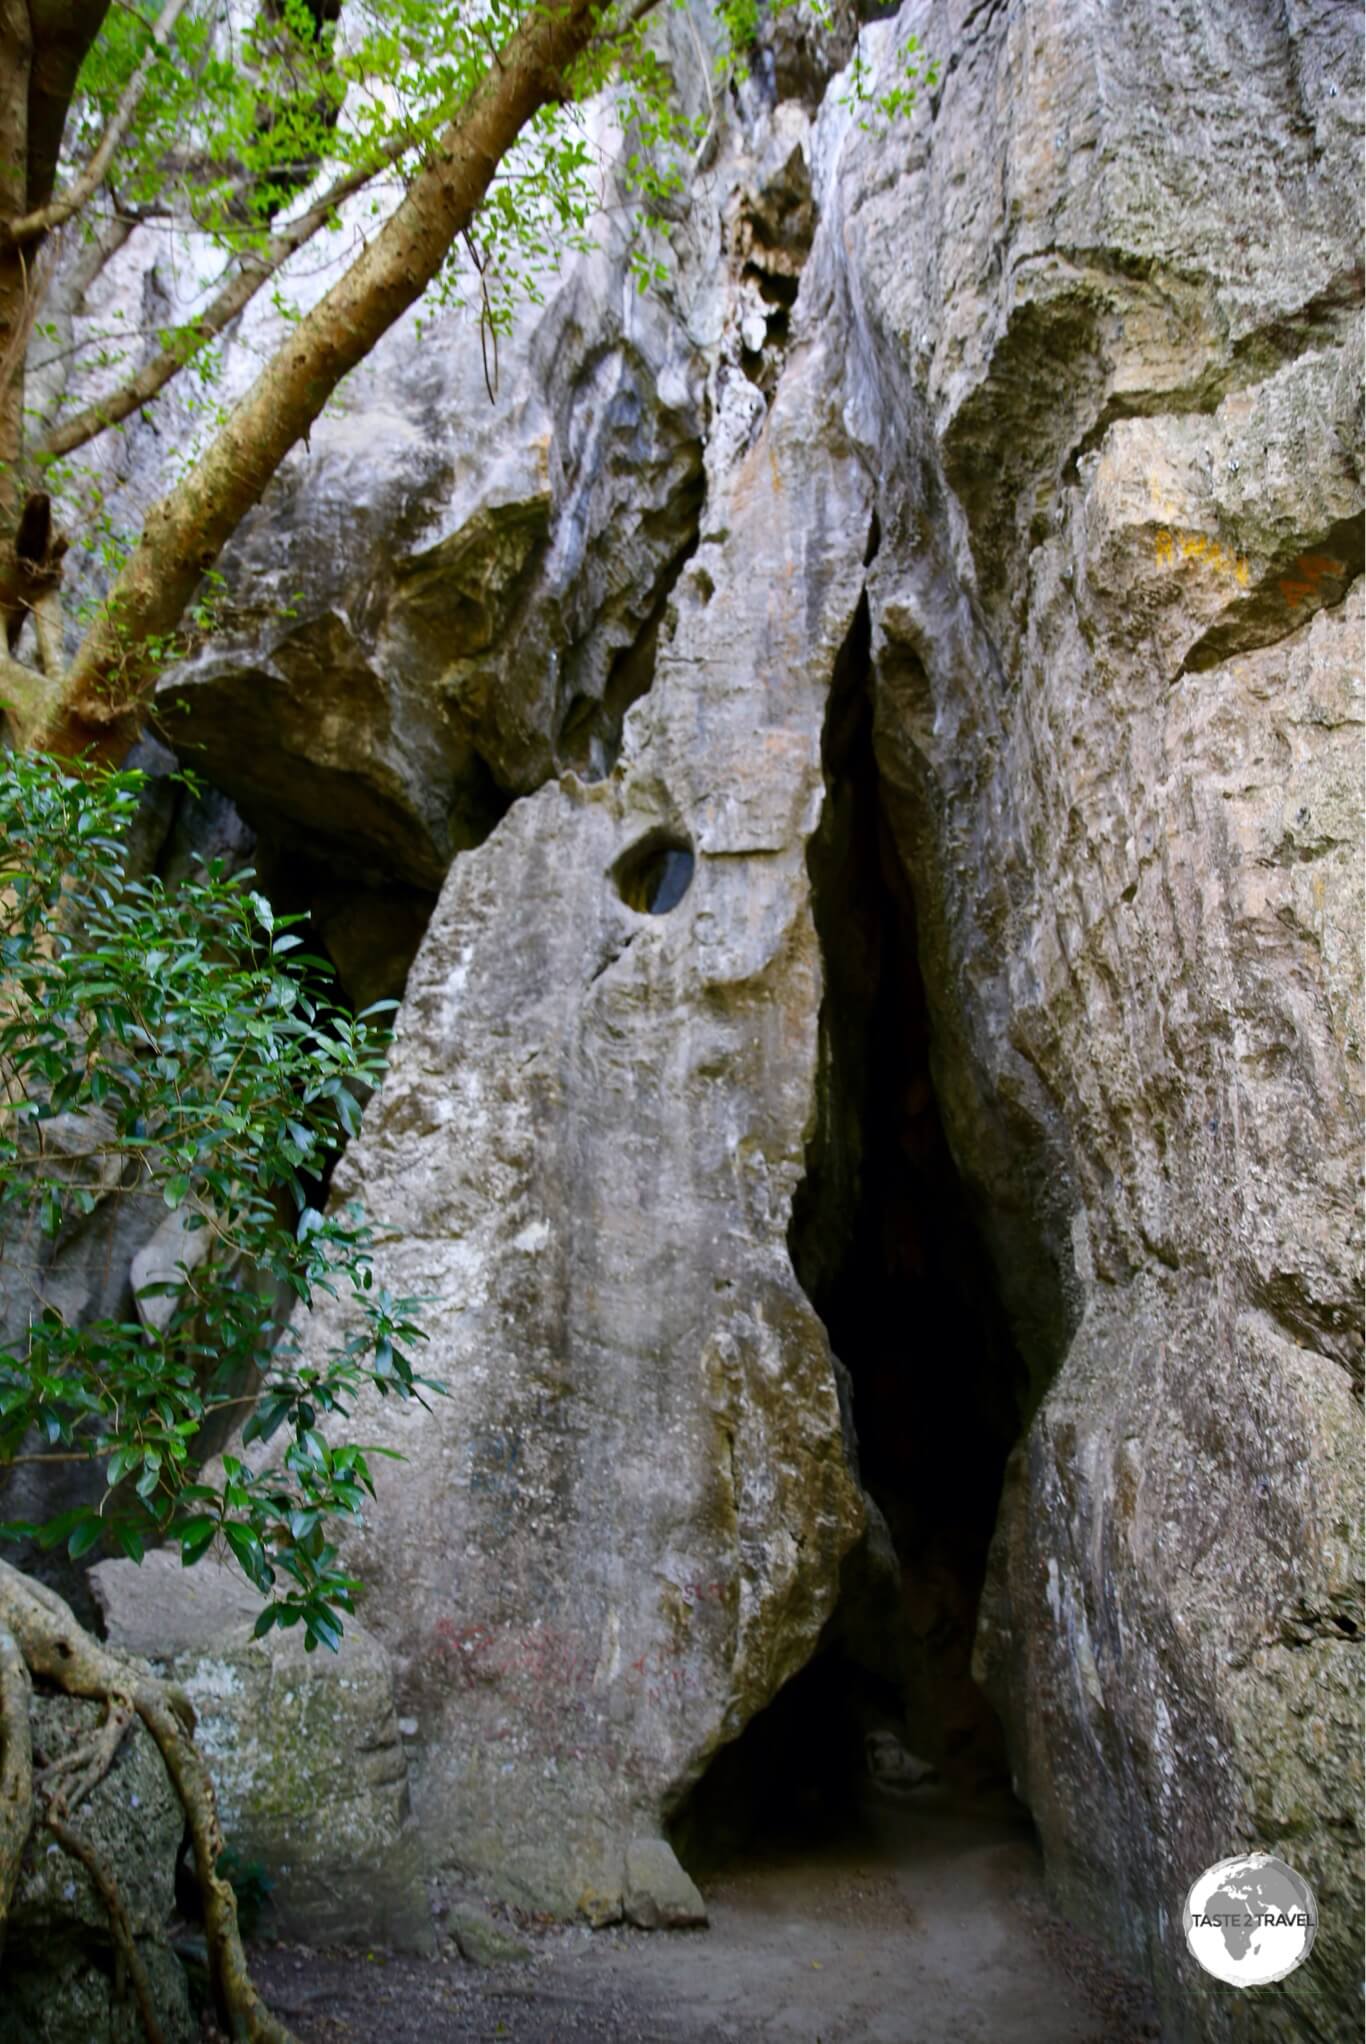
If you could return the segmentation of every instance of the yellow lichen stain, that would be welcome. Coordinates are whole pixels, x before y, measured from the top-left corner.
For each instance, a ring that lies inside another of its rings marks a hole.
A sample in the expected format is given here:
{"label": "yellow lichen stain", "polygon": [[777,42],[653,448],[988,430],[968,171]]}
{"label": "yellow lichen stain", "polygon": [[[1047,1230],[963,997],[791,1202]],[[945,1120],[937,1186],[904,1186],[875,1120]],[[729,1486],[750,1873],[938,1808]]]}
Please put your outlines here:
{"label": "yellow lichen stain", "polygon": [[1155,557],[1159,566],[1174,567],[1179,560],[1200,560],[1220,574],[1229,576],[1245,589],[1249,582],[1249,567],[1246,559],[1225,548],[1219,541],[1206,534],[1194,530],[1163,527],[1157,530],[1154,540]]}

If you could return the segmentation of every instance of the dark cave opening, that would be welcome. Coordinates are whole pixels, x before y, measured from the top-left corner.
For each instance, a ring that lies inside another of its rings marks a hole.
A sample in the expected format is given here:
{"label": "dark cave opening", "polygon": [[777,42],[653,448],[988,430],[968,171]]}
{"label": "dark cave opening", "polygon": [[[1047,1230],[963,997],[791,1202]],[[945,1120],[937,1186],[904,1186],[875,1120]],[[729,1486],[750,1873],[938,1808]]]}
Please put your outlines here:
{"label": "dark cave opening", "polygon": [[844,1565],[839,1603],[810,1662],[712,1763],[679,1812],[673,1834],[686,1864],[712,1866],[743,1844],[820,1835],[847,1822],[869,1792],[1010,1801],[1003,1730],[970,1672],[974,1633],[1007,1459],[1024,1421],[1029,1385],[943,1124],[931,1071],[931,1011],[919,962],[915,900],[885,815],[875,749],[869,613],[865,597],[836,668],[822,743],[828,800],[807,857],[827,982],[820,1023],[819,1115],[788,1233],[794,1268],[829,1332],[857,1471],[874,1508],[869,1532]]}

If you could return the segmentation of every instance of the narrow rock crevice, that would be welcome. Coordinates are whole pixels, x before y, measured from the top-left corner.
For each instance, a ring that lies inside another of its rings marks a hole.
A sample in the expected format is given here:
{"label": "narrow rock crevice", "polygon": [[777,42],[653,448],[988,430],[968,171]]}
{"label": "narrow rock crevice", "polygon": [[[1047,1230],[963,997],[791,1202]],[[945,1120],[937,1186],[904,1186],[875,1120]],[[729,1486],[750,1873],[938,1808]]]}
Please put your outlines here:
{"label": "narrow rock crevice", "polygon": [[[599,691],[588,685],[572,694],[560,724],[556,747],[559,768],[571,768],[587,781],[605,778],[617,763],[626,713],[653,685],[660,634],[677,582],[698,548],[705,486],[700,443],[695,444],[695,461],[688,464],[664,506],[641,521],[653,540],[674,541],[646,595],[640,622],[633,635],[613,654]],[[576,662],[573,648],[565,656],[566,671],[572,673]]]}
{"label": "narrow rock crevice", "polygon": [[831,1334],[851,1456],[871,1504],[869,1532],[845,1565],[839,1604],[813,1660],[714,1764],[677,1816],[673,1836],[690,1867],[704,1867],[756,1835],[847,1819],[869,1779],[902,1794],[932,1768],[952,1793],[975,1796],[1007,1787],[1008,1770],[1000,1722],[970,1674],[977,1610],[1008,1457],[1024,1421],[1030,1386],[944,1133],[931,1075],[929,1010],[918,958],[915,904],[885,816],[874,749],[869,610],[863,598],[834,672],[823,740],[827,803],[807,857],[825,969],[816,1122],[788,1236],[795,1271]]}

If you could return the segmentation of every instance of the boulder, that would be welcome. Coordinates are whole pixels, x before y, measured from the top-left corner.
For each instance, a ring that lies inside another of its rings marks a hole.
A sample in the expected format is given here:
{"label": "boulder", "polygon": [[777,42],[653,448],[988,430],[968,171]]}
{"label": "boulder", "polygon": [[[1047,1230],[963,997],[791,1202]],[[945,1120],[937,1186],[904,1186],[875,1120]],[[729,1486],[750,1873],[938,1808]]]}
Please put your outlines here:
{"label": "boulder", "polygon": [[[870,517],[868,486],[831,397],[833,366],[818,341],[783,376],[764,435],[716,481],[715,529],[683,572],[662,627],[652,690],[629,714],[617,769],[592,783],[570,774],[514,806],[489,839],[454,864],[411,972],[389,1069],[334,1182],[379,1224],[378,1275],[398,1294],[425,1297],[423,1369],[447,1387],[431,1411],[366,1400],[353,1427],[407,1456],[346,1548],[364,1589],[359,1611],[393,1656],[401,1710],[414,1719],[414,1816],[428,1869],[532,1908],[614,1921],[626,1906],[628,1846],[658,1829],[713,1756],[808,1658],[838,1595],[841,1559],[862,1528],[863,1501],[846,1459],[835,1373],[826,1334],[794,1274],[786,1233],[812,1124],[821,972],[805,853],[822,808],[821,736],[831,678],[855,619]],[[345,1333],[344,1308],[322,1304],[302,1333],[306,1352]]]}
{"label": "boulder", "polygon": [[[9,1919],[0,1984],[0,2036],[9,2044],[143,2044],[143,2022],[102,1899],[84,1865],[68,1856],[47,1830],[37,1826],[26,1848]],[[190,2007],[186,1978],[168,1935],[175,1908],[175,1879],[184,1828],[183,1812],[151,1735],[135,1720],[106,1775],[68,1816],[69,1827],[96,1851],[118,1886],[150,1983],[155,2011],[167,2044],[193,2044],[200,2031]],[[103,1721],[101,1705],[80,1699],[35,1694],[30,1713],[35,1754],[50,1760],[91,1736]]]}
{"label": "boulder", "polygon": [[316,1943],[383,1940],[409,1948],[427,1949],[431,1933],[426,1900],[407,1841],[408,1781],[388,1658],[378,1640],[349,1620],[339,1653],[304,1652],[301,1628],[251,1637],[261,1601],[240,1577],[210,1559],[184,1571],[176,1554],[158,1549],[139,1564],[109,1560],[92,1570],[92,1584],[112,1645],[143,1655],[187,1693],[197,1716],[196,1738],[212,1776],[226,1838],[240,1866],[257,1869],[269,1884],[270,1926],[278,1935]]}
{"label": "boulder", "polygon": [[473,1965],[488,1966],[521,1961],[531,1956],[531,1949],[507,1923],[501,1921],[488,1909],[471,1902],[458,1902],[447,1910],[444,1927],[464,1959]]}
{"label": "boulder", "polygon": [[634,1839],[627,1845],[623,1894],[623,1911],[627,1921],[643,1929],[700,1927],[707,1923],[706,1907],[696,1886],[683,1869],[671,1847],[661,1838]]}

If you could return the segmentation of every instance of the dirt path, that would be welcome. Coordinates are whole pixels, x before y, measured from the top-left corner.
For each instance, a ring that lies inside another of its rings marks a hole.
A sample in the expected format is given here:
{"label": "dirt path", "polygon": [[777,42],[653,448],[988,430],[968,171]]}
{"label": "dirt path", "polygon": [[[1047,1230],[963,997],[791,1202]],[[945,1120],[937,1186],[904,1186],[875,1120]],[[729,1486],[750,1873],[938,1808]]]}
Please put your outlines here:
{"label": "dirt path", "polygon": [[839,1834],[804,1838],[737,1863],[704,1887],[712,1919],[705,1933],[557,1932],[542,1935],[532,1960],[484,1971],[465,1964],[267,1949],[257,1954],[259,1984],[306,2044],[443,2044],[487,2039],[519,2044],[857,2044],[1133,2044],[1158,2034],[1143,2000],[1049,1915],[1043,1900],[1038,1856],[1026,1826],[1000,1807],[963,1810],[928,1791],[903,1804],[874,1797]]}

